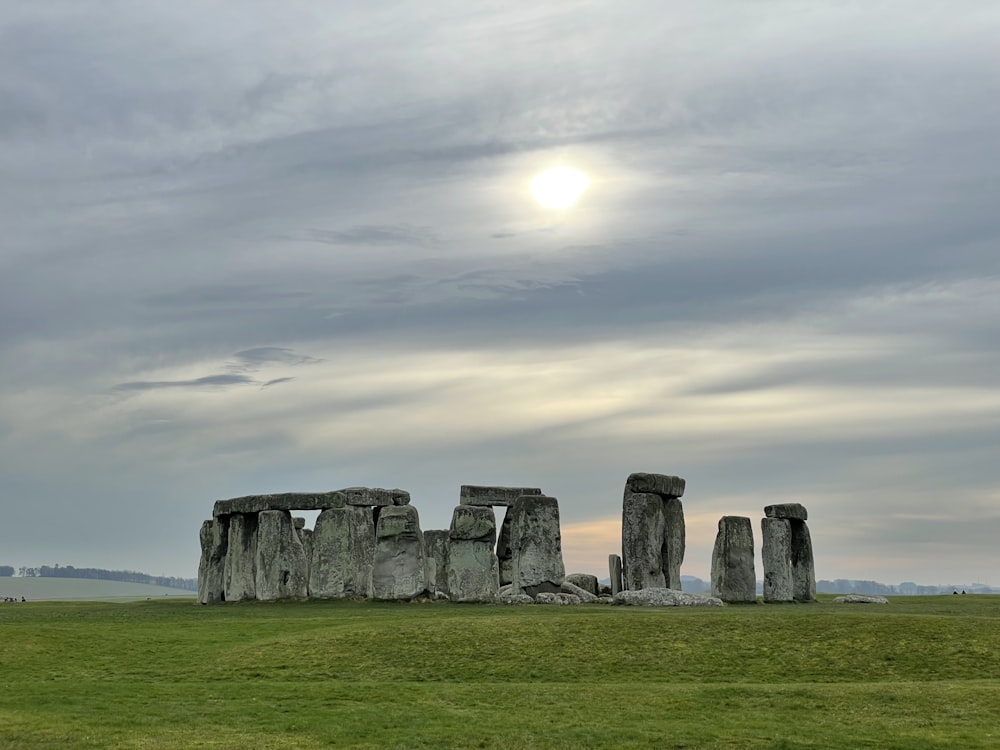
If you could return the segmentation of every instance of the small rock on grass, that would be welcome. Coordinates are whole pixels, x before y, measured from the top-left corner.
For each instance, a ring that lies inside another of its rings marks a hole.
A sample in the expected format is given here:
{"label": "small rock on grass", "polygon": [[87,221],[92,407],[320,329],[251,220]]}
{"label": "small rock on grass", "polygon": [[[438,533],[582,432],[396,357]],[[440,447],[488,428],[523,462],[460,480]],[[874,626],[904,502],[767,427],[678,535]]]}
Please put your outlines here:
{"label": "small rock on grass", "polygon": [[889,600],[885,596],[849,594],[849,595],[836,597],[833,603],[850,603],[873,604],[888,604]]}

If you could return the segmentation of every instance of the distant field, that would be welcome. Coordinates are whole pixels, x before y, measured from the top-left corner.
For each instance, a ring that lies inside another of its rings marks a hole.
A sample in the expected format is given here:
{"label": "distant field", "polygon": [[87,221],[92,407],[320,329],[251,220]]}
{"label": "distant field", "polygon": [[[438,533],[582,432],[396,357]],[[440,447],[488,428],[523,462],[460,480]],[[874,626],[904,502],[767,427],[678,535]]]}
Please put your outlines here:
{"label": "distant field", "polygon": [[1000,738],[1000,596],[898,598],[887,606],[830,604],[682,609],[457,605],[448,603],[254,602],[201,607],[188,600],[0,604],[0,747],[7,748],[657,748],[890,748],[997,748]]}
{"label": "distant field", "polygon": [[196,597],[196,592],[173,588],[134,583],[98,580],[65,578],[4,577],[0,579],[0,605],[5,597],[15,597],[19,599],[23,596],[30,601],[115,600],[133,600],[151,597],[173,597],[192,598]]}

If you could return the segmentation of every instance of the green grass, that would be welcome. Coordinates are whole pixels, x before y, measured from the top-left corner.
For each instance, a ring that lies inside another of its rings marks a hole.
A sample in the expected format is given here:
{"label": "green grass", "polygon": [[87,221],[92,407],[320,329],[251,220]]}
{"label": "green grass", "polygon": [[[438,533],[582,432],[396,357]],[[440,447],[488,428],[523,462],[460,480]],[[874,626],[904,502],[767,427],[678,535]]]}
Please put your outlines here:
{"label": "green grass", "polygon": [[346,602],[249,603],[199,607],[190,600],[0,604],[0,748],[317,748],[324,747],[641,748],[996,748],[1000,742],[1000,596],[895,598],[889,606],[831,604],[682,609],[522,607]]}
{"label": "green grass", "polygon": [[13,596],[19,599],[23,596],[30,601],[109,600],[133,600],[164,596],[188,598],[195,596],[193,592],[180,589],[137,583],[101,580],[47,577],[0,577],[0,604],[3,597]]}

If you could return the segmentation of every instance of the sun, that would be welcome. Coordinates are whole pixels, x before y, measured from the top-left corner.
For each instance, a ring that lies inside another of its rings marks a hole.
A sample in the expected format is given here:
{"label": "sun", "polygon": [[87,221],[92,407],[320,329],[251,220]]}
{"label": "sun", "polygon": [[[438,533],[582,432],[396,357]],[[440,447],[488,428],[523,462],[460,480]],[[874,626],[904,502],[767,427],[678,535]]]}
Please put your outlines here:
{"label": "sun", "polygon": [[536,200],[544,207],[550,209],[565,209],[571,207],[589,186],[590,181],[586,174],[578,170],[566,167],[555,167],[547,170],[535,176],[531,181],[531,191]]}

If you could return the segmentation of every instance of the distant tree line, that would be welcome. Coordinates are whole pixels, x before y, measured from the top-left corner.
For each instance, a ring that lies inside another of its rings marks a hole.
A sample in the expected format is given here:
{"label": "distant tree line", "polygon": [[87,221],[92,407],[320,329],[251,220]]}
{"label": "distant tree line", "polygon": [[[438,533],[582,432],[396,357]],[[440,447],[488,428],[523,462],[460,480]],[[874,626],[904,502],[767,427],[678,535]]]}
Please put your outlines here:
{"label": "distant tree line", "polygon": [[888,595],[926,595],[949,594],[956,590],[967,590],[971,593],[996,593],[997,590],[984,584],[919,585],[913,582],[904,582],[897,585],[891,585],[869,580],[836,579],[832,581],[828,580],[817,580],[817,589],[818,593],[841,594]]}
{"label": "distant tree line", "polygon": [[27,577],[77,578],[115,581],[147,584],[193,591],[197,591],[197,579],[190,579],[162,576],[152,576],[141,572],[131,571],[110,570],[95,568],[76,568],[72,566],[61,566],[57,564],[53,566],[44,565],[36,568],[28,567],[21,567],[18,571],[20,576]]}
{"label": "distant tree line", "polygon": [[10,577],[14,575],[15,570],[13,566],[0,565],[0,577]]}

